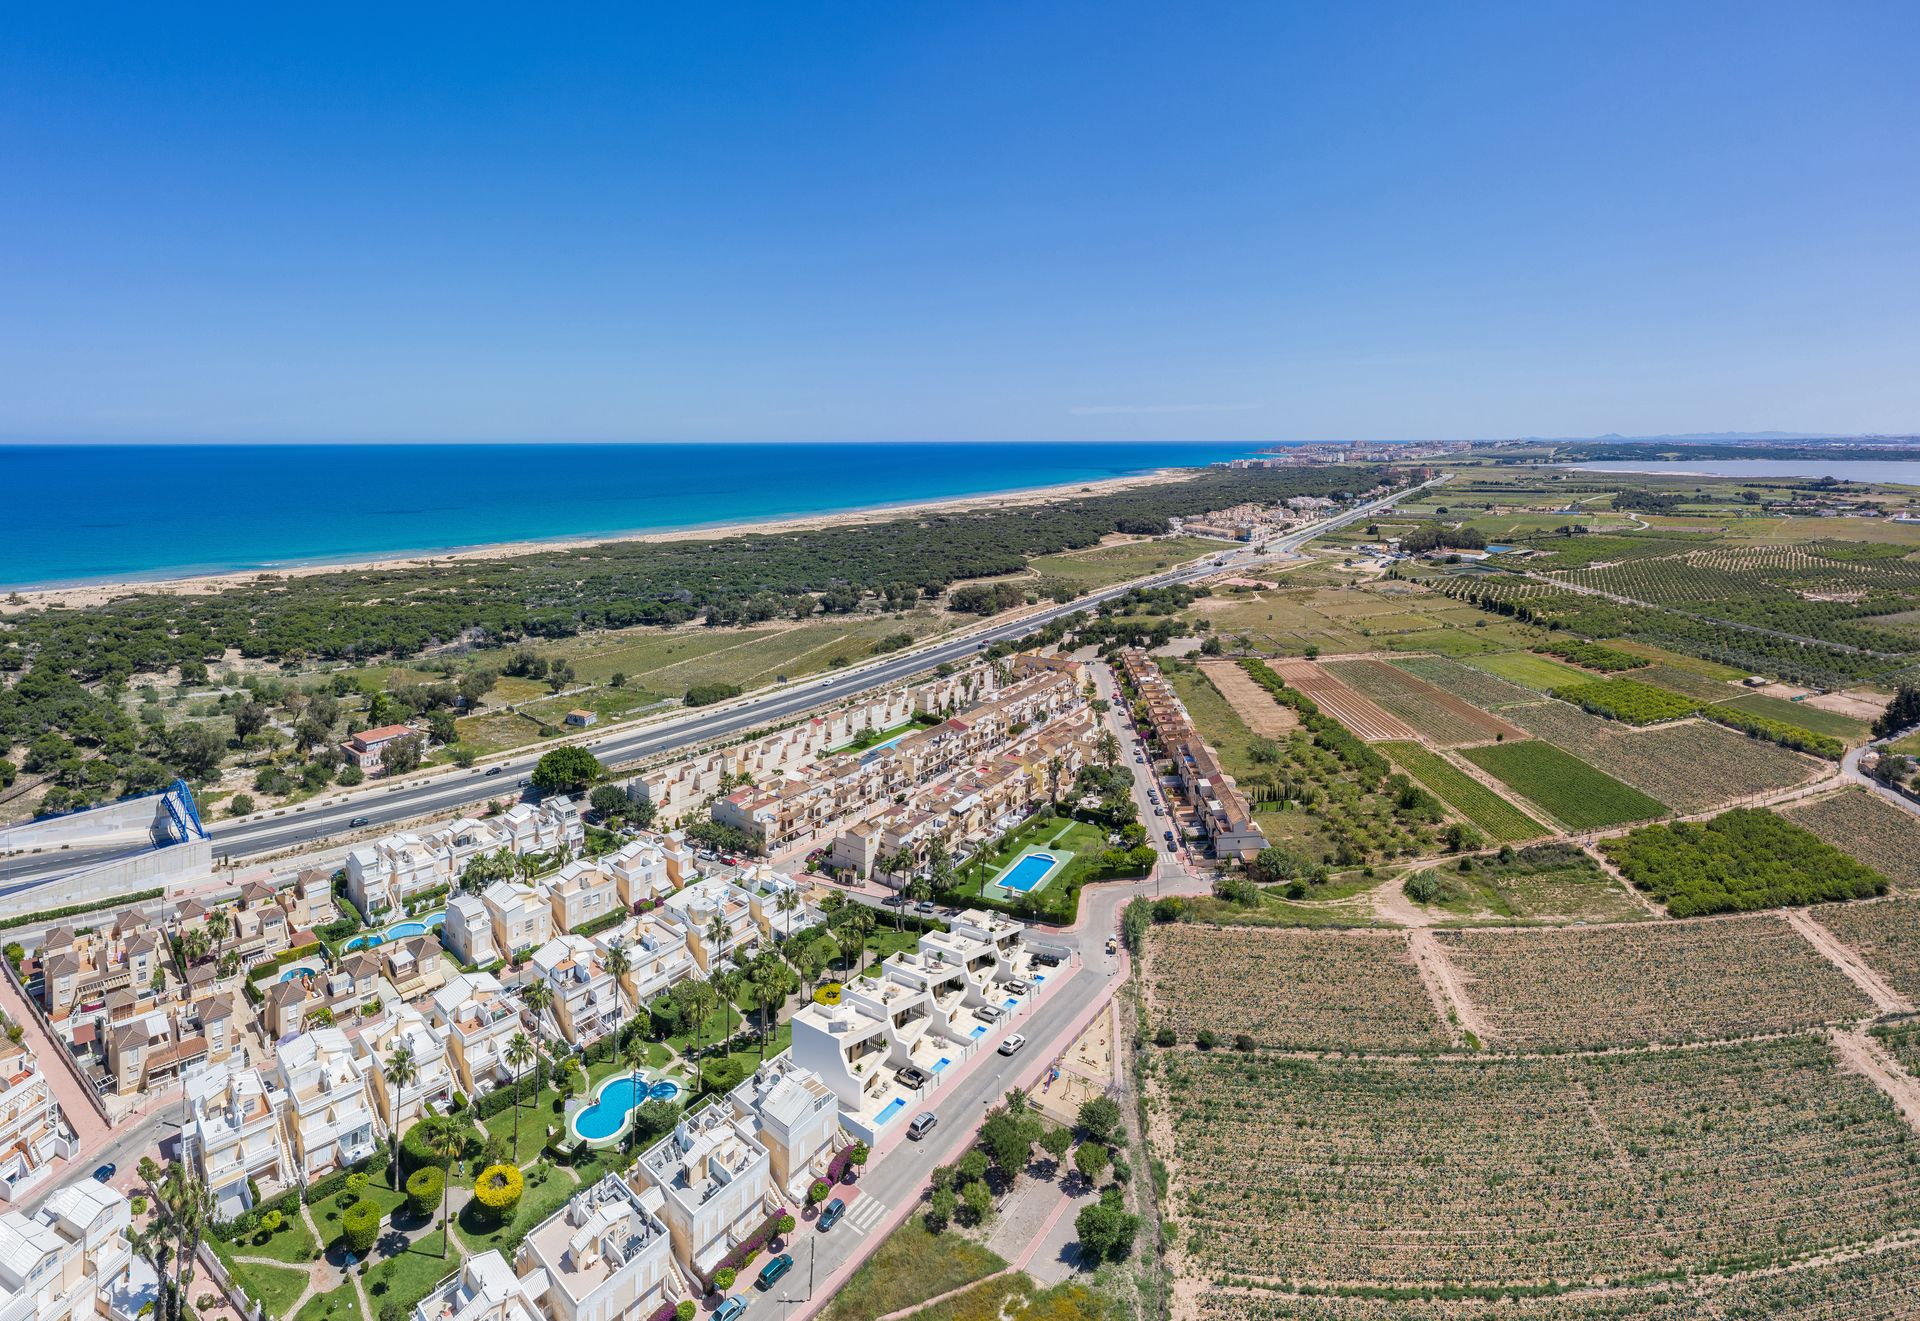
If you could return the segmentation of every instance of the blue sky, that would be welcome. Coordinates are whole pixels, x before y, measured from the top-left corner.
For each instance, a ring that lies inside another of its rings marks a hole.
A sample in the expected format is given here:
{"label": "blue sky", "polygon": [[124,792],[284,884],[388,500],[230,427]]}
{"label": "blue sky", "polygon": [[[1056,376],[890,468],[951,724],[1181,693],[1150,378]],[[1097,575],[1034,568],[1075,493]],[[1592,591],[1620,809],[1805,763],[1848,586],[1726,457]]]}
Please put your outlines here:
{"label": "blue sky", "polygon": [[18,439],[1249,439],[1783,430],[1920,431],[1920,6],[1909,4],[1051,4],[426,7],[31,6],[11,14],[0,66],[0,435]]}

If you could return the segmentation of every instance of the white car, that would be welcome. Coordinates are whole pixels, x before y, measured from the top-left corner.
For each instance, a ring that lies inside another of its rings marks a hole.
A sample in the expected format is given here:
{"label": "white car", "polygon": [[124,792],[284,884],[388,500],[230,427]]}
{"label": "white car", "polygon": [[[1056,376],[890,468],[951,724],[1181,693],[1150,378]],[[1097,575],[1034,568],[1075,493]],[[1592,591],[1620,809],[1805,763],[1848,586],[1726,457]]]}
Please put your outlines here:
{"label": "white car", "polygon": [[999,1047],[999,1053],[1004,1056],[1010,1056],[1015,1054],[1025,1046],[1026,1040],[1022,1034],[1013,1034],[1004,1040]]}

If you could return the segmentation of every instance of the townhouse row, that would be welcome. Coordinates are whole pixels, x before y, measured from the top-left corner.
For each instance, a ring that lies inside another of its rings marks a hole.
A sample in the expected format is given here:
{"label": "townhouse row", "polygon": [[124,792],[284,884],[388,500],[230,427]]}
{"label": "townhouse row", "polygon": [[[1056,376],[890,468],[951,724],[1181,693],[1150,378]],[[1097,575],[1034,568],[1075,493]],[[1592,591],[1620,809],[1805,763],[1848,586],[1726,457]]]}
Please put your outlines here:
{"label": "townhouse row", "polygon": [[1216,753],[1197,732],[1183,704],[1156,664],[1144,651],[1132,647],[1120,653],[1120,670],[1163,756],[1170,764],[1172,775],[1196,825],[1218,858],[1251,859],[1269,844],[1248,803],[1219,762]]}
{"label": "townhouse row", "polygon": [[467,865],[477,857],[504,852],[519,857],[567,850],[577,853],[584,845],[584,829],[576,803],[562,794],[535,803],[520,803],[485,819],[462,817],[434,830],[396,832],[350,850],[345,861],[346,894],[365,918],[371,920],[422,893],[456,887]]}
{"label": "townhouse row", "polygon": [[53,1191],[33,1214],[10,1210],[0,1215],[0,1321],[90,1321],[94,1318],[131,1321],[152,1312],[159,1295],[159,1280],[150,1265],[133,1254],[127,1234],[131,1224],[131,1207],[127,1197],[99,1182],[84,1180]]}

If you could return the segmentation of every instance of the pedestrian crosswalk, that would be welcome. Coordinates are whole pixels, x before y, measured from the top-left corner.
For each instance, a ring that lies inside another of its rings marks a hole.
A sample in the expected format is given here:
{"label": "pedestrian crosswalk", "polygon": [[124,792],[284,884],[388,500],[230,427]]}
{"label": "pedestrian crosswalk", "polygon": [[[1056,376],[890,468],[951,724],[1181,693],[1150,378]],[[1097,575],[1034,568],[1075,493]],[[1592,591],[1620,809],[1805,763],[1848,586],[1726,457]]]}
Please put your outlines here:
{"label": "pedestrian crosswalk", "polygon": [[874,1229],[885,1215],[887,1207],[877,1199],[870,1196],[862,1196],[854,1201],[847,1211],[842,1222],[859,1233],[864,1234]]}

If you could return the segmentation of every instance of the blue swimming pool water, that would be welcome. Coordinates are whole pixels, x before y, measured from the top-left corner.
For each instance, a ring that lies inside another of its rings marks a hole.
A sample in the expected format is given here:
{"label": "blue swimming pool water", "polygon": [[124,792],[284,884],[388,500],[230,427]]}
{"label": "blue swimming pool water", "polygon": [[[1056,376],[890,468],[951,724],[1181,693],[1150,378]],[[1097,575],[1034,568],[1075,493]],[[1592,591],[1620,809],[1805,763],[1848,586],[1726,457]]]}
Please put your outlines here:
{"label": "blue swimming pool water", "polygon": [[989,1029],[983,1025],[978,1025],[970,1032],[970,1037],[976,1040],[986,1034]]}
{"label": "blue swimming pool water", "polygon": [[1059,864],[1059,858],[1047,853],[1035,852],[1022,857],[997,883],[1003,888],[1024,893],[1036,889]]}
{"label": "blue swimming pool water", "polygon": [[942,1057],[932,1066],[931,1071],[934,1075],[940,1074],[944,1069],[950,1065],[951,1061],[948,1057]]}
{"label": "blue swimming pool water", "polygon": [[1004,1000],[1003,1004],[1005,1008],[1016,1008],[1019,1003],[1017,998],[1008,997]]}
{"label": "blue swimming pool water", "polygon": [[278,980],[282,982],[288,982],[304,977],[317,975],[316,970],[311,967],[302,965],[287,968]]}
{"label": "blue swimming pool water", "polygon": [[609,1139],[619,1132],[629,1112],[648,1100],[675,1100],[680,1094],[680,1086],[668,1078],[649,1082],[644,1075],[627,1074],[611,1079],[595,1098],[593,1103],[576,1114],[573,1121],[576,1132],[583,1138],[597,1141]]}
{"label": "blue swimming pool water", "polygon": [[370,949],[393,940],[402,940],[425,934],[430,929],[436,929],[444,925],[445,911],[441,910],[420,919],[404,921],[385,928],[380,932],[354,938],[343,946],[343,950]]}
{"label": "blue swimming pool water", "polygon": [[876,1128],[884,1126],[904,1108],[905,1102],[902,1098],[895,1098],[877,1114],[873,1124]]}

